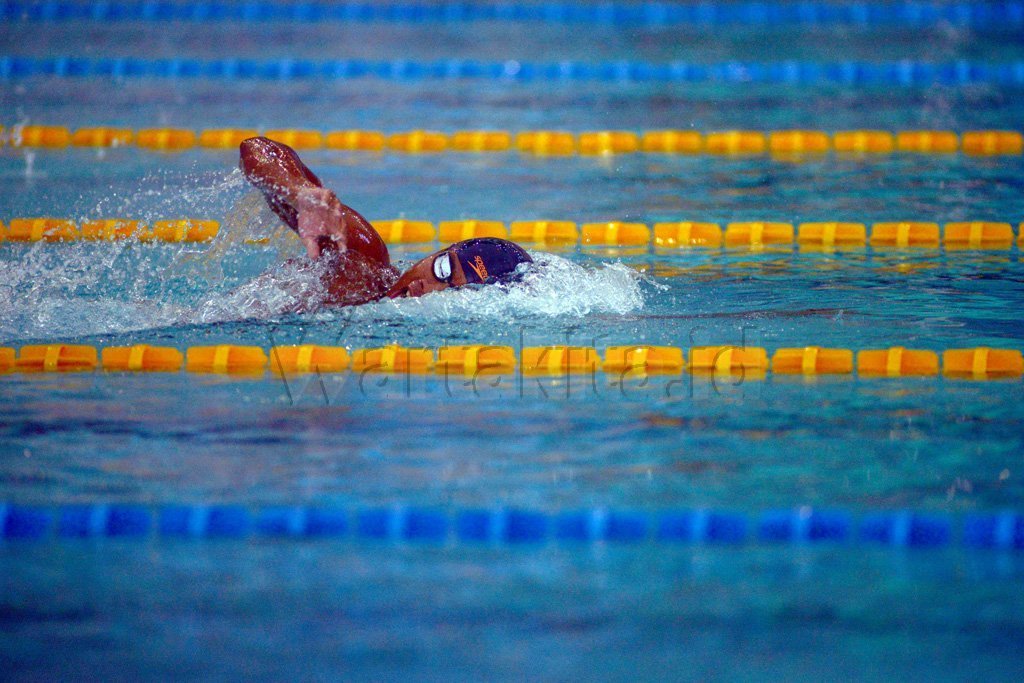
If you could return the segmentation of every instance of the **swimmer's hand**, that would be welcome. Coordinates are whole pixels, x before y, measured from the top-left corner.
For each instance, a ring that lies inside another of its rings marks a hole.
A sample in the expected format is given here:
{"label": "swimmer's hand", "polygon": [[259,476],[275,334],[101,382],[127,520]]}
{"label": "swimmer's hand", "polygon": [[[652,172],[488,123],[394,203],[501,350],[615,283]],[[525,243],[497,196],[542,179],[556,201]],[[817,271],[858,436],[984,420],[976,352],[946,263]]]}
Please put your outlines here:
{"label": "swimmer's hand", "polygon": [[346,242],[345,213],[342,205],[334,193],[327,188],[308,186],[300,189],[296,196],[297,222],[297,231],[306,248],[308,256],[312,259],[317,259],[324,250],[344,251]]}

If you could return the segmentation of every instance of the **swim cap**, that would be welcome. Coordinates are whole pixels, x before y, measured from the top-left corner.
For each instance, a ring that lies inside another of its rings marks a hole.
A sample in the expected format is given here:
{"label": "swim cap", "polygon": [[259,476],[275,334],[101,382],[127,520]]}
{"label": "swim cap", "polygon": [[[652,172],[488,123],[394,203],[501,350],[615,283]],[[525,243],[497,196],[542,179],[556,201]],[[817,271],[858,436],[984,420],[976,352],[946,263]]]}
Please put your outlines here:
{"label": "swim cap", "polygon": [[522,263],[533,263],[532,259],[526,251],[519,246],[507,240],[487,237],[472,239],[456,243],[449,248],[447,252],[458,258],[468,283],[483,283],[506,282],[515,279],[517,266]]}

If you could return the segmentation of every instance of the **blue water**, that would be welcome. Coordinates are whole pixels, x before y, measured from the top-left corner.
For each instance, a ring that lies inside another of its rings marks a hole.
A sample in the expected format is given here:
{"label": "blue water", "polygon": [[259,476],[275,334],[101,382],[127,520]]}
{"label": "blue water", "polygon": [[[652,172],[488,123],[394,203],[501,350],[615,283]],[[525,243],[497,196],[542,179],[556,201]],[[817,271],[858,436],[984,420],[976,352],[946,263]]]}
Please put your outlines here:
{"label": "blue water", "polygon": [[[381,680],[486,679],[1020,679],[1024,634],[1021,556],[952,546],[929,550],[836,545],[472,547],[315,540],[174,541],[0,541],[0,661],[7,678],[284,678]],[[0,376],[0,501],[46,505],[76,503],[194,504],[479,507],[759,510],[809,505],[861,512],[905,508],[952,515],[1024,508],[1021,381],[752,377],[715,383],[682,375],[617,386],[612,376],[471,388],[434,378],[246,378],[88,373]],[[335,343],[355,348],[391,343],[620,344],[737,344],[861,348],[1023,348],[1024,273],[1018,248],[992,252],[850,250],[824,255],[793,250],[616,253],[575,249],[546,257],[537,277],[513,292],[461,292],[305,315],[283,313],[287,298],[253,279],[300,251],[239,177],[232,152],[154,153],[128,149],[35,151],[0,148],[0,220],[24,216],[218,219],[223,233],[211,245],[0,245],[0,346],[55,340],[105,345]],[[991,86],[857,89],[731,84],[420,82],[226,82],[49,78],[0,83],[1,123],[205,127],[594,129],[599,128],[1020,128],[1020,93]],[[764,158],[658,157],[531,159],[516,154],[412,156],[312,152],[302,157],[340,197],[370,218],[636,220],[997,220],[1024,221],[1021,158],[911,157],[853,160],[829,157],[797,164]],[[523,24],[325,26],[132,24],[9,24],[0,25],[0,53],[29,55],[591,60],[1004,60],[1020,58],[1019,31],[939,29],[610,27],[584,31]],[[392,254],[406,263],[431,249],[404,248]],[[268,234],[266,247],[243,242]]]}

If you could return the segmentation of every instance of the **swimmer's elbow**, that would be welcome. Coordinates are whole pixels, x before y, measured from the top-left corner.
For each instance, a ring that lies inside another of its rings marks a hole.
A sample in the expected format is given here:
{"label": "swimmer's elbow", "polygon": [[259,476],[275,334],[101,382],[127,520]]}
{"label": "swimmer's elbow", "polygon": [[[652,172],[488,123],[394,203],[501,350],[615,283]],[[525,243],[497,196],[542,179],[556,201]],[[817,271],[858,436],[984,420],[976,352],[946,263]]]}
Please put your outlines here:
{"label": "swimmer's elbow", "polygon": [[239,146],[240,150],[240,154],[245,155],[254,153],[261,147],[265,147],[267,143],[271,142],[268,138],[260,136],[243,139]]}
{"label": "swimmer's elbow", "polygon": [[239,168],[248,175],[251,173],[254,165],[254,156],[256,152],[256,147],[258,138],[249,138],[242,141],[239,146]]}
{"label": "swimmer's elbow", "polygon": [[267,138],[259,136],[245,139],[239,145],[239,168],[248,175],[253,173],[261,164],[265,158],[267,149],[274,143]]}

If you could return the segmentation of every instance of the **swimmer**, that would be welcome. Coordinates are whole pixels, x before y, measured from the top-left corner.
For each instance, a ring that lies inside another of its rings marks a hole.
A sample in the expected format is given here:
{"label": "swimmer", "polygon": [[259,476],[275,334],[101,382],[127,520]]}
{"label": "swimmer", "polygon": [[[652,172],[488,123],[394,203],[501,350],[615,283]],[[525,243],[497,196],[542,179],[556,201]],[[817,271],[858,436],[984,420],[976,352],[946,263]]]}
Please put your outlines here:
{"label": "swimmer", "polygon": [[240,146],[240,167],[249,182],[262,192],[270,208],[301,238],[310,259],[326,263],[322,278],[326,305],[355,305],[386,298],[413,297],[469,284],[503,283],[515,280],[520,264],[533,262],[525,250],[510,241],[494,238],[477,238],[456,243],[423,259],[401,274],[392,264],[384,240],[365,218],[339,200],[300,159],[291,147],[263,137],[245,139]]}

